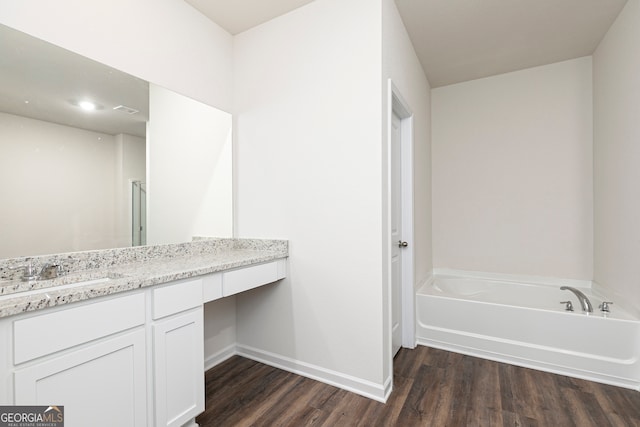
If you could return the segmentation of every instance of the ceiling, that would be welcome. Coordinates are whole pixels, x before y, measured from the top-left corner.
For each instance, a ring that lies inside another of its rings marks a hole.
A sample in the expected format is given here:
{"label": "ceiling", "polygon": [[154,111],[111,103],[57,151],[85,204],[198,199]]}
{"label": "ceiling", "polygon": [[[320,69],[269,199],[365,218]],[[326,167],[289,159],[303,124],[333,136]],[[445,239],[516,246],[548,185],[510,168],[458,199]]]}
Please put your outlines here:
{"label": "ceiling", "polygon": [[[590,55],[594,50],[625,4],[627,0],[395,0],[420,61],[432,87],[436,87]],[[236,34],[311,2],[313,0],[185,0],[232,34]]]}
{"label": "ceiling", "polygon": [[188,3],[222,27],[230,33],[234,35],[298,8],[313,1],[314,0],[184,0]]}
{"label": "ceiling", "polygon": [[418,0],[395,0],[421,63],[432,87],[436,87],[575,58],[591,55],[625,4],[626,0]]}
{"label": "ceiling", "polygon": [[[436,87],[579,57],[591,54],[628,0],[395,0],[431,86]],[[0,26],[0,80],[0,111],[112,134],[123,133],[142,136],[148,115],[147,83],[6,27]],[[307,4],[314,0],[185,0],[231,33],[236,34]],[[86,96],[100,100],[104,107],[99,114],[78,114],[79,110],[73,103]],[[112,108],[122,104],[142,111],[131,116]],[[62,68],[52,67],[52,63],[65,64]]]}

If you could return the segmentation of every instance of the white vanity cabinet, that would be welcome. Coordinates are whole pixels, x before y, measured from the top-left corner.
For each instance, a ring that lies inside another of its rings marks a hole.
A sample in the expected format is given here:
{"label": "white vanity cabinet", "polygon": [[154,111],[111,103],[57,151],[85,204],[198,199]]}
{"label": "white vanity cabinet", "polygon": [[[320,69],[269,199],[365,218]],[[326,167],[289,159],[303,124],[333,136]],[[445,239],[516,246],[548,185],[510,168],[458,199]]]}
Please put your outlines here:
{"label": "white vanity cabinet", "polygon": [[153,290],[153,319],[152,328],[153,332],[154,382],[154,406],[155,426],[179,427],[191,420],[204,410],[204,342],[202,297],[203,293],[202,279],[194,279],[172,284]]}
{"label": "white vanity cabinet", "polygon": [[203,304],[285,278],[285,259],[271,261],[87,300],[0,318],[0,341],[5,345],[0,350],[0,405],[64,405],[66,427],[177,427],[195,424],[195,417],[205,410],[204,371],[204,331]]}
{"label": "white vanity cabinet", "polygon": [[145,316],[145,293],[138,293],[67,307],[50,312],[14,319],[5,319],[13,336],[13,361],[12,365],[14,394],[13,405],[63,405],[65,409],[65,426],[147,426],[147,399],[146,384],[147,378]]}

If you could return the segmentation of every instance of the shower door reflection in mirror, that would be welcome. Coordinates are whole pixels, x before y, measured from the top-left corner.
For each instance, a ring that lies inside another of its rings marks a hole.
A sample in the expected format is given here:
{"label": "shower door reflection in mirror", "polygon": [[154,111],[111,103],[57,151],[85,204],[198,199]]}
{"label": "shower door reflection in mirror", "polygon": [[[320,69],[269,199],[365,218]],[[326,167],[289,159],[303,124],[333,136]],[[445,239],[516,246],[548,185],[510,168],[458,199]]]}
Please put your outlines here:
{"label": "shower door reflection in mirror", "polygon": [[146,186],[144,182],[140,181],[132,181],[132,210],[131,214],[132,234],[132,246],[139,246],[146,245]]}

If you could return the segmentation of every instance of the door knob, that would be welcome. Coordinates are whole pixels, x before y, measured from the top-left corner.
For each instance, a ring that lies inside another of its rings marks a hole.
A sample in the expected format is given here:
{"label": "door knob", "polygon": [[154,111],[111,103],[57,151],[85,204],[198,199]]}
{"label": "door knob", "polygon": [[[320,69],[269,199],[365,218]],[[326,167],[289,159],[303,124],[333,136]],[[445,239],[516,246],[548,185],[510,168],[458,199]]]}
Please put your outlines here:
{"label": "door knob", "polygon": [[398,241],[398,246],[401,247],[407,247],[408,245],[409,244],[405,241]]}

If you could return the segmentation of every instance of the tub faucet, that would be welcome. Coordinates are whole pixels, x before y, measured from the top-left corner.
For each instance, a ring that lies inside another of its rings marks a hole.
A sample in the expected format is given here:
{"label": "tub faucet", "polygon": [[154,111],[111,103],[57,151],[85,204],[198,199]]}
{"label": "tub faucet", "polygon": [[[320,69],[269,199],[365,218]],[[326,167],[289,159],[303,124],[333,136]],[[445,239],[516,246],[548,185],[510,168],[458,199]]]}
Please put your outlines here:
{"label": "tub faucet", "polygon": [[579,290],[575,288],[566,286],[562,286],[559,290],[568,290],[575,294],[579,301],[581,305],[584,312],[591,313],[593,312],[593,307],[590,301],[584,293]]}

